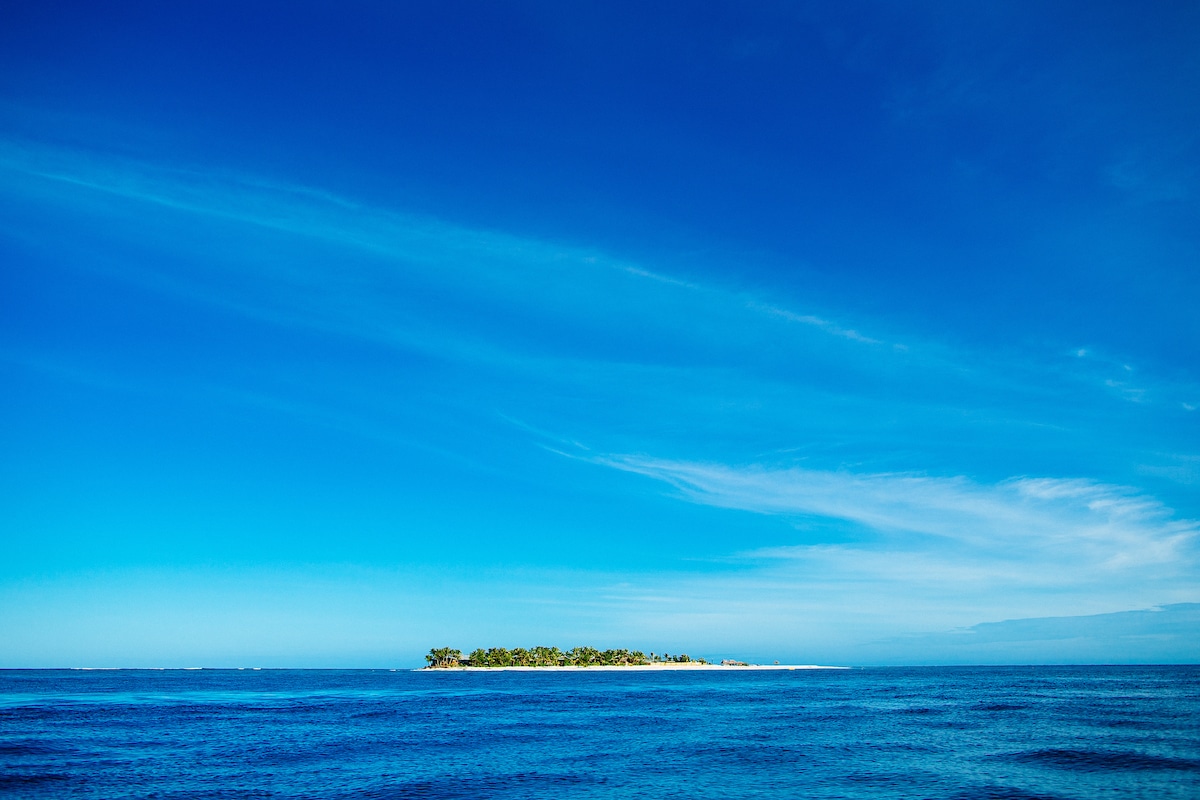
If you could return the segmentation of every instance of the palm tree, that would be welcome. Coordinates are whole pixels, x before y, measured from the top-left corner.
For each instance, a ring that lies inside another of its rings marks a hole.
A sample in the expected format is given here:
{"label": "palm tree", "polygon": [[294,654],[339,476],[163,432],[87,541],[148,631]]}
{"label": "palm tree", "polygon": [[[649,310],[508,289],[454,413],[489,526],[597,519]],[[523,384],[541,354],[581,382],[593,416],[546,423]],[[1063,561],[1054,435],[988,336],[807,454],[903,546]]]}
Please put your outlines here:
{"label": "palm tree", "polygon": [[434,648],[424,657],[431,668],[441,668],[457,666],[462,657],[461,650],[444,647],[442,648]]}

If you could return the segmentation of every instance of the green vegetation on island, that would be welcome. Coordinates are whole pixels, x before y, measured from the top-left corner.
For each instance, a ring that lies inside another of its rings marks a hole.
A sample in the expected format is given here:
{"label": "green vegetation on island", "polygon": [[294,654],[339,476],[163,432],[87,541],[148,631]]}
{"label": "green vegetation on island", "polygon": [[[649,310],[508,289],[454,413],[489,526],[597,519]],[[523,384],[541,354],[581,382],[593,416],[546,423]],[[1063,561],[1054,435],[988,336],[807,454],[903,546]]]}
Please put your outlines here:
{"label": "green vegetation on island", "polygon": [[637,666],[673,663],[689,663],[708,664],[704,659],[694,659],[685,654],[676,655],[651,653],[647,655],[639,650],[616,649],[600,650],[590,647],[577,647],[563,651],[556,647],[508,648],[478,648],[465,657],[460,650],[447,647],[433,648],[425,658],[429,669],[469,667],[540,667]]}

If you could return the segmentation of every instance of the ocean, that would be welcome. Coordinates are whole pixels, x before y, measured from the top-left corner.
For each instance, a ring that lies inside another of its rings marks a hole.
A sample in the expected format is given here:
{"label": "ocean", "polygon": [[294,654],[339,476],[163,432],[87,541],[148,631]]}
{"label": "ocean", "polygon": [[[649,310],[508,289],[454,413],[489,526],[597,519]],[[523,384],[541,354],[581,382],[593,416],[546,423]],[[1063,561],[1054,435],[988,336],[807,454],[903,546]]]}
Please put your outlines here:
{"label": "ocean", "polygon": [[386,670],[0,671],[0,796],[19,798],[600,798],[1144,798],[1194,800],[1200,797],[1200,666],[1136,667],[869,668],[840,671],[750,672],[415,672]]}

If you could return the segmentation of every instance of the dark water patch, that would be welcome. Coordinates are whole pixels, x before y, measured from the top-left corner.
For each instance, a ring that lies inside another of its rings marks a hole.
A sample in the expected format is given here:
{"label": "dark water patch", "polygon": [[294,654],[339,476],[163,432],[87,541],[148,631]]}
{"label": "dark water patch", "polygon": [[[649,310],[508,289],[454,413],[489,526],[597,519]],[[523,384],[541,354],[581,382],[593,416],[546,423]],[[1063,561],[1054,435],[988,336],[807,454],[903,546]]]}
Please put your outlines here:
{"label": "dark water patch", "polygon": [[936,777],[926,773],[891,771],[865,770],[848,773],[844,778],[854,784],[884,787],[908,787],[928,783],[931,778]]}
{"label": "dark water patch", "polygon": [[0,723],[4,723],[9,721],[18,722],[25,720],[40,720],[58,716],[63,713],[62,705],[43,705],[39,704],[23,705],[14,705],[0,705]]}
{"label": "dark water patch", "polygon": [[1099,727],[1103,727],[1119,729],[1157,729],[1161,728],[1163,724],[1162,720],[1156,720],[1136,718],[1113,718],[1094,721],[1090,721],[1091,724]]}
{"label": "dark water patch", "polygon": [[428,780],[402,782],[391,785],[371,787],[360,791],[326,795],[331,797],[368,798],[375,800],[415,800],[419,798],[439,798],[445,800],[460,800],[482,798],[553,796],[555,792],[562,792],[586,783],[605,783],[603,778],[596,779],[570,773],[529,773],[493,774],[466,776],[449,776]]}
{"label": "dark water patch", "polygon": [[971,705],[970,709],[975,711],[994,712],[1000,712],[1024,710],[1030,707],[1022,704],[998,702],[996,703],[986,703]]}
{"label": "dark water patch", "polygon": [[64,786],[74,780],[71,775],[59,773],[29,773],[11,772],[7,771],[0,772],[0,790],[7,791],[14,791],[51,786]]}
{"label": "dark water patch", "polygon": [[962,791],[951,796],[948,800],[1068,800],[1062,796],[1039,792],[1031,792],[1019,788],[1000,785],[989,785]]}
{"label": "dark water patch", "polygon": [[1134,771],[1153,770],[1200,771],[1200,759],[1153,755],[1130,751],[1106,751],[1050,748],[1009,754],[1005,757],[1013,761],[1042,764],[1068,770],[1089,771]]}
{"label": "dark water patch", "polygon": [[931,729],[955,731],[971,731],[984,729],[987,725],[984,721],[976,719],[949,718],[951,719],[935,718],[923,726],[927,729]]}
{"label": "dark water patch", "polygon": [[[155,793],[148,796],[156,800],[276,800],[294,796],[280,791],[240,787],[232,787],[205,789],[192,787],[185,790],[162,793]],[[301,795],[306,798],[311,795]]]}
{"label": "dark water patch", "polygon": [[42,741],[31,740],[0,743],[0,758],[12,757],[52,755],[60,755],[70,751],[59,746],[53,746]]}

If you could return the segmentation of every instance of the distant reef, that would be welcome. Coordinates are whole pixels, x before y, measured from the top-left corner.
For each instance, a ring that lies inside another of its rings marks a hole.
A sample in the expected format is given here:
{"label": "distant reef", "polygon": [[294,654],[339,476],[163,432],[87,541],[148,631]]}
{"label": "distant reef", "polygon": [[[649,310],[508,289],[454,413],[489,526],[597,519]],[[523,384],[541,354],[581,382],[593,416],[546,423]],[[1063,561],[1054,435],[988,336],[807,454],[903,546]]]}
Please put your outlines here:
{"label": "distant reef", "polygon": [[504,648],[477,648],[465,657],[461,650],[444,647],[431,649],[425,657],[428,669],[442,669],[468,667],[484,668],[519,667],[534,667],[643,666],[655,664],[708,664],[704,659],[694,659],[686,654],[673,655],[652,653],[648,655],[639,650],[616,649],[599,650],[592,647],[577,647],[562,651],[558,647]]}

